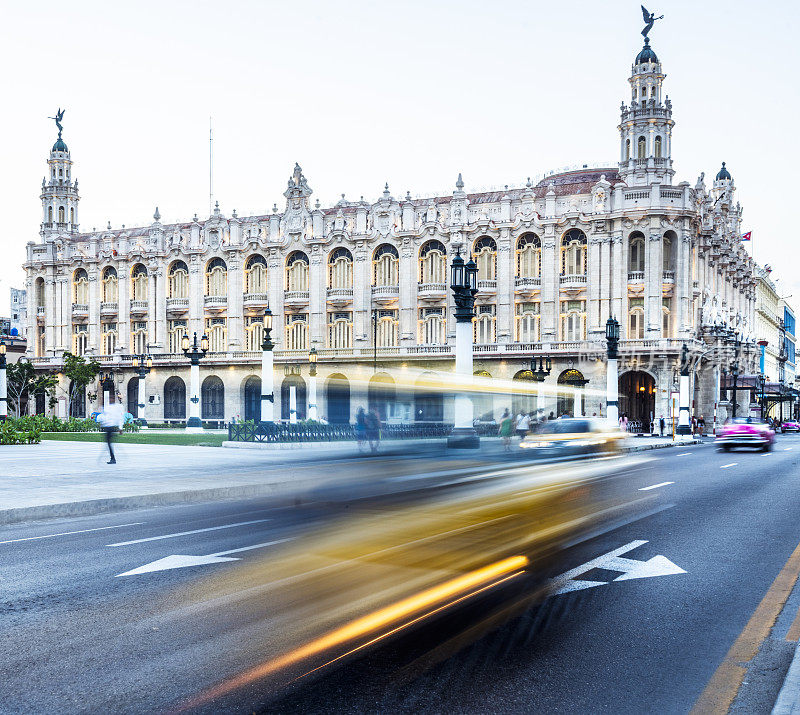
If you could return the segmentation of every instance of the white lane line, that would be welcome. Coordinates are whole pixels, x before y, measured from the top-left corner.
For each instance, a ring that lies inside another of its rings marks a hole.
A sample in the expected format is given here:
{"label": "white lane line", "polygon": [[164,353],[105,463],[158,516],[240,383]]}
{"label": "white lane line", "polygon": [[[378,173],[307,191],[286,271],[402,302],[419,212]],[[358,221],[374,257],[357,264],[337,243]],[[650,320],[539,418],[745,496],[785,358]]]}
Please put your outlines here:
{"label": "white lane line", "polygon": [[770,452],[765,452],[760,455],[763,457],[771,456],[772,453]]}
{"label": "white lane line", "polygon": [[172,538],[217,530],[232,528],[240,526],[266,522],[270,519],[261,519],[257,520],[247,521],[230,524],[169,534],[144,538],[106,545],[110,547],[116,547]]}
{"label": "white lane line", "polygon": [[793,448],[791,447],[787,447],[783,449],[785,450],[783,451],[789,451]]}
{"label": "white lane line", "polygon": [[732,463],[724,465],[723,465],[719,468],[724,469],[734,466],[735,466],[739,463]]}
{"label": "white lane line", "polygon": [[685,452],[687,453],[682,453],[675,456],[681,457],[684,456],[688,456],[692,454],[691,452]]}
{"label": "white lane line", "polygon": [[140,525],[147,523],[145,522],[136,522],[132,523],[103,527],[67,532],[31,537],[29,537],[0,541],[0,544],[14,543],[41,539],[52,538],[60,536],[85,533],[112,529],[121,528],[129,526]]}
{"label": "white lane line", "polygon": [[641,488],[638,490],[643,491],[650,490],[669,485],[673,484],[675,483],[671,481],[667,481],[667,482],[660,483],[653,485]]}

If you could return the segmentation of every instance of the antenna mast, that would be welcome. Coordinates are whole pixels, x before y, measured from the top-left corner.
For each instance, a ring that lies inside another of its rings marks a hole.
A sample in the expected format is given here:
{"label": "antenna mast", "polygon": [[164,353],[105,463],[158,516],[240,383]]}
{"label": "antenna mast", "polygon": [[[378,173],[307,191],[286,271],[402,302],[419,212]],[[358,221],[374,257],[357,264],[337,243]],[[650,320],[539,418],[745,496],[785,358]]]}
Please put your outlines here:
{"label": "antenna mast", "polygon": [[212,121],[211,115],[209,118],[209,215],[212,215],[213,211],[213,144]]}

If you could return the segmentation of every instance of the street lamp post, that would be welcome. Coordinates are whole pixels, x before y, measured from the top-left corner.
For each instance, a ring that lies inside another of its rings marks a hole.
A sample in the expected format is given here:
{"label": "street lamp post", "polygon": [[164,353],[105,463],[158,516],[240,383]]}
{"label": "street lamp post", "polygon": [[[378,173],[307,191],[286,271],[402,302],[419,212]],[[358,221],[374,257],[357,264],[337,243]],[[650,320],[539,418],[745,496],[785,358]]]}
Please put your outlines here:
{"label": "street lamp post", "polygon": [[607,418],[615,424],[619,422],[618,387],[618,345],[620,334],[620,328],[619,323],[616,318],[610,316],[606,323],[607,359]]}
{"label": "street lamp post", "polygon": [[689,408],[689,351],[688,346],[684,342],[681,353],[681,360],[679,390],[679,412],[677,434],[682,435],[687,435],[691,434],[691,428]]}
{"label": "street lamp post", "polygon": [[200,382],[199,367],[200,361],[208,351],[209,343],[208,338],[204,333],[198,344],[197,334],[195,331],[191,345],[188,334],[184,334],[182,341],[182,349],[184,353],[190,360],[190,396],[189,416],[186,431],[192,433],[202,432],[202,423],[200,417]]}
{"label": "street lamp post", "polygon": [[0,422],[4,422],[7,418],[8,413],[7,394],[7,360],[6,355],[7,347],[4,341],[0,340]]}
{"label": "street lamp post", "polygon": [[132,366],[138,377],[138,389],[137,410],[136,419],[141,428],[147,429],[148,425],[145,416],[145,408],[146,404],[145,383],[146,375],[150,372],[153,362],[152,357],[148,354],[133,355]]}
{"label": "street lamp post", "polygon": [[[477,293],[477,266],[472,259],[465,263],[458,250],[451,264],[451,288],[456,306],[455,315],[456,320],[455,371],[465,382],[471,381],[473,373],[473,325],[475,297]],[[473,406],[470,397],[461,390],[455,396],[454,413],[454,428],[448,439],[448,448],[479,448],[479,438],[473,424]]]}
{"label": "street lamp post", "polygon": [[309,353],[308,359],[310,367],[309,392],[308,419],[316,421],[318,419],[317,412],[317,365],[318,355],[316,349],[312,347]]}
{"label": "street lamp post", "polygon": [[757,376],[757,381],[760,394],[759,399],[761,417],[762,421],[766,419],[766,401],[765,396],[766,376],[762,373]]}
{"label": "street lamp post", "polygon": [[261,422],[274,422],[274,357],[273,353],[274,345],[271,339],[271,334],[273,323],[273,315],[271,310],[268,306],[264,311],[263,322],[262,357],[261,384],[260,407],[259,418]]}

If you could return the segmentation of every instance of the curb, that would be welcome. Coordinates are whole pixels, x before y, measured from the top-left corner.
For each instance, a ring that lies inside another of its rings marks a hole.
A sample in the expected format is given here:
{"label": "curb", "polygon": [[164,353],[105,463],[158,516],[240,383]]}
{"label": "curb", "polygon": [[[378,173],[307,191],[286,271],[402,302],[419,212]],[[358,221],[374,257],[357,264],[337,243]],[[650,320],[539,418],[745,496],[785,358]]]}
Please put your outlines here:
{"label": "curb", "polygon": [[800,711],[800,642],[796,650],[783,684],[771,713],[774,715],[797,715]]}
{"label": "curb", "polygon": [[669,448],[681,446],[683,447],[695,445],[704,443],[700,440],[694,439],[691,440],[661,444],[655,444],[636,446],[624,447],[625,451],[632,452],[649,451],[649,450]]}

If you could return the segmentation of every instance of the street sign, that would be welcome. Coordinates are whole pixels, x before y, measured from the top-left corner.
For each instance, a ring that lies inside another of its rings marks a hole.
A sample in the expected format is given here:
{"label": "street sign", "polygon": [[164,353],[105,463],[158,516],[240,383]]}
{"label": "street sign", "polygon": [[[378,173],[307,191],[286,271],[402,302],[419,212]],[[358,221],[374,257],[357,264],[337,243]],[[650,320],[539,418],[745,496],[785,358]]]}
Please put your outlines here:
{"label": "street sign", "polygon": [[640,561],[620,556],[649,542],[645,540],[636,540],[596,558],[561,575],[551,580],[554,595],[606,585],[610,581],[582,580],[575,578],[595,569],[622,572],[613,581],[620,581],[686,573],[687,572],[662,555],[657,555],[646,561]]}

